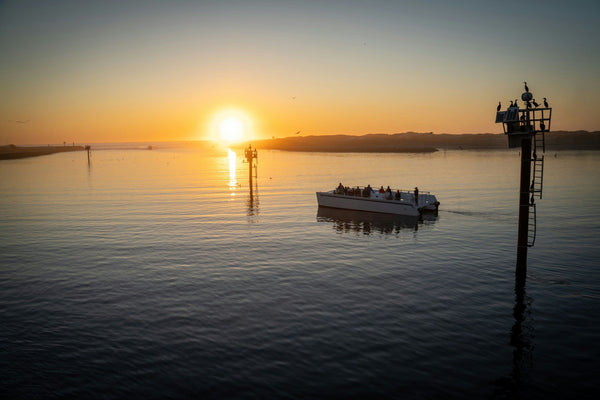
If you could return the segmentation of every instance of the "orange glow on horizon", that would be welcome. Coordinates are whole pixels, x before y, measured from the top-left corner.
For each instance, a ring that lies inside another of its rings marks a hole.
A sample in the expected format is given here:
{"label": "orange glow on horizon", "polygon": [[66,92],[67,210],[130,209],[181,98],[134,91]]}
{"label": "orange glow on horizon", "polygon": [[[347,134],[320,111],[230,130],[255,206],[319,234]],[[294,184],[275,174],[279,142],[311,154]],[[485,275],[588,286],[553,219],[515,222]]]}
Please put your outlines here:
{"label": "orange glow on horizon", "polygon": [[[539,103],[545,96],[556,112],[552,130],[600,130],[600,80],[596,78],[600,55],[596,50],[600,27],[589,7],[565,7],[559,2],[540,8],[532,1],[521,4],[520,15],[539,15],[527,20],[527,29],[540,35],[522,35],[522,20],[488,2],[415,2],[409,6],[401,2],[387,2],[383,8],[364,1],[341,12],[335,2],[278,2],[276,7],[255,6],[254,2],[186,2],[181,8],[153,1],[141,10],[129,2],[111,2],[111,7],[99,7],[92,2],[78,2],[78,8],[62,1],[50,7],[42,0],[30,2],[0,2],[2,62],[0,110],[0,145],[172,141],[212,141],[226,146],[230,143],[297,136],[390,134],[409,132],[464,133],[502,133],[502,128],[493,121],[499,100],[504,108],[524,91],[524,79]],[[500,28],[507,34],[501,38],[496,34]],[[506,65],[518,65],[518,71]]]}

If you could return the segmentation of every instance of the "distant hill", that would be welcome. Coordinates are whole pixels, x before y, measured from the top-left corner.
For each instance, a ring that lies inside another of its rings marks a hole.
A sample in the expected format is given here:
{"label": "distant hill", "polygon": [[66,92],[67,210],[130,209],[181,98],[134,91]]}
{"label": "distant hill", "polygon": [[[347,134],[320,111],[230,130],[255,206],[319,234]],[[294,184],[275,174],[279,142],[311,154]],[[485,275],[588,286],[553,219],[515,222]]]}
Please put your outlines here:
{"label": "distant hill", "polygon": [[[369,134],[361,136],[342,135],[300,136],[262,140],[252,142],[253,147],[260,149],[271,149],[291,151],[318,152],[365,152],[396,153],[402,152],[419,153],[435,152],[440,149],[508,149],[506,135],[489,133],[475,134],[441,134],[408,132],[393,134]],[[600,150],[600,132],[577,131],[573,132],[558,131],[546,133],[546,149],[551,151],[562,150]]]}
{"label": "distant hill", "polygon": [[589,132],[587,131],[576,131],[572,132],[562,131],[558,131],[552,132],[546,135],[546,145],[548,150],[600,150],[600,131]]}

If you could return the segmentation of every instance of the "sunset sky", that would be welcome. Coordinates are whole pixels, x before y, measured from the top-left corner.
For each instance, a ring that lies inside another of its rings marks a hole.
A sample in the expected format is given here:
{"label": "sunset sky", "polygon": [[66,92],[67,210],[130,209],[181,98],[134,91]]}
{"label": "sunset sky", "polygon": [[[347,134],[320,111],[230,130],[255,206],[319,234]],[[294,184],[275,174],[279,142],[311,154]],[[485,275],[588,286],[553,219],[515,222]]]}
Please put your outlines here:
{"label": "sunset sky", "polygon": [[505,105],[522,94],[524,79],[540,104],[545,96],[553,108],[552,130],[600,130],[600,4],[599,0],[459,1],[434,0],[410,1],[55,1],[0,1],[0,144],[26,144],[193,140],[212,139],[225,118],[234,118],[230,125],[242,124],[243,138],[287,137],[301,131],[301,135],[417,132],[454,133],[501,132],[502,127],[493,123],[498,100]]}

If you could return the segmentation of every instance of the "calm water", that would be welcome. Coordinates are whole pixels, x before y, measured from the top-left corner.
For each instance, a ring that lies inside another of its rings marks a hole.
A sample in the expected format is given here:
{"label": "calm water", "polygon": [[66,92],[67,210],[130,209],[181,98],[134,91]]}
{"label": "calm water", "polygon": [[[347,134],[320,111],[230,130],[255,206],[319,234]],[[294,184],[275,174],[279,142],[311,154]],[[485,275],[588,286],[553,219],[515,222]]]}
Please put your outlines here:
{"label": "calm water", "polygon": [[[528,277],[523,302],[517,301],[514,280],[518,203],[519,155],[512,151],[479,152],[449,151],[423,155],[310,154],[259,150],[257,187],[249,197],[247,164],[222,149],[158,148],[152,151],[114,148],[94,151],[89,168],[84,152],[0,162],[0,391],[4,398],[22,399],[43,398],[352,398],[589,398],[600,389],[600,184],[600,154],[591,152],[547,154],[543,199],[538,201],[538,234],[536,244],[529,252]],[[314,191],[334,188],[340,181],[347,185],[381,185],[435,192],[442,205],[438,216],[420,221],[318,210]]]}

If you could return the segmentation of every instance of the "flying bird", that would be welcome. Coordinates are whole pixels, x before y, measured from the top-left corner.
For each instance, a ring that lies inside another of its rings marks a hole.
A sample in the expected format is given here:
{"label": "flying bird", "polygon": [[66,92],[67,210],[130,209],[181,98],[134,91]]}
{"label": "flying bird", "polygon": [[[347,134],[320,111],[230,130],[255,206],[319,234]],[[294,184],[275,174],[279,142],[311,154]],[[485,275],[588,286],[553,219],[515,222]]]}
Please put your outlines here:
{"label": "flying bird", "polygon": [[298,131],[294,133],[297,135],[300,134],[301,131]]}
{"label": "flying bird", "polygon": [[500,100],[497,107],[497,111],[500,111],[501,107],[501,103]]}
{"label": "flying bird", "polygon": [[535,108],[539,107],[539,105],[535,100],[534,98],[533,101],[532,100],[534,107],[535,105]]}
{"label": "flying bird", "polygon": [[544,106],[547,108],[549,108],[549,106],[546,98],[544,98]]}
{"label": "flying bird", "polygon": [[529,89],[527,85],[527,82],[523,82],[525,86],[523,87],[525,87],[525,91],[528,92],[529,92]]}

